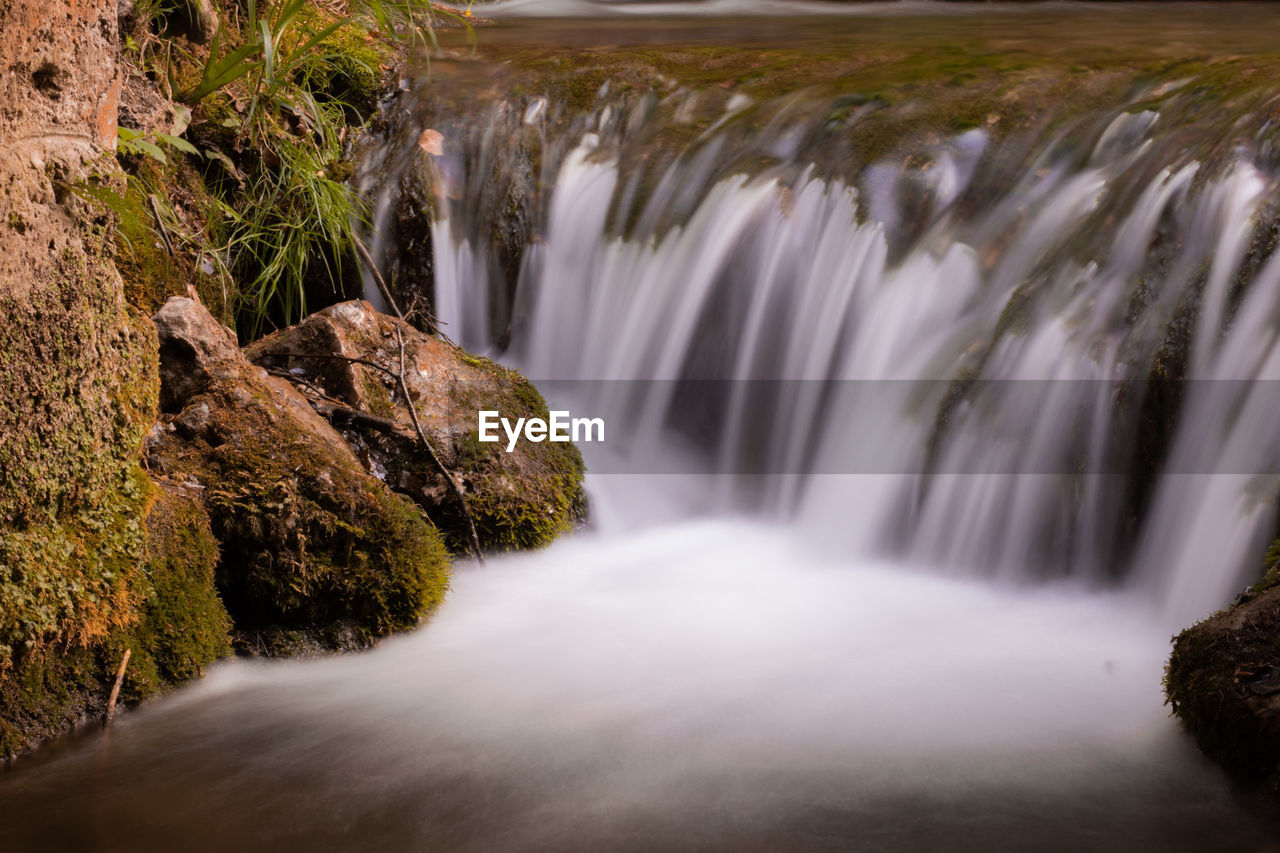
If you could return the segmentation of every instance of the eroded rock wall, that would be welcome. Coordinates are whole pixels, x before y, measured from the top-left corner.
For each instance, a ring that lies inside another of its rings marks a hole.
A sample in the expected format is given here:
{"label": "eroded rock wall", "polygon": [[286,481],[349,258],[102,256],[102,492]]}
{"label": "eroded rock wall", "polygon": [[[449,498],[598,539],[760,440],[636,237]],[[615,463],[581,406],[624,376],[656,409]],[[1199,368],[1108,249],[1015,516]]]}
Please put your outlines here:
{"label": "eroded rock wall", "polygon": [[[138,463],[141,440],[155,418],[157,383],[155,332],[146,318],[130,314],[110,252],[113,223],[106,214],[92,210],[69,188],[79,181],[118,181],[113,156],[118,89],[115,0],[71,0],[52,4],[33,0],[0,0],[0,282],[0,607],[0,754],[13,751],[38,732],[10,724],[26,709],[48,705],[43,678],[32,675],[32,663],[51,649],[99,649],[109,636],[138,622],[138,606],[145,596],[142,566],[146,553],[145,514],[154,493]],[[48,730],[71,723],[84,705],[71,702]],[[84,682],[92,686],[102,676],[97,661],[86,663]],[[10,682],[20,675],[30,679],[17,691]]]}

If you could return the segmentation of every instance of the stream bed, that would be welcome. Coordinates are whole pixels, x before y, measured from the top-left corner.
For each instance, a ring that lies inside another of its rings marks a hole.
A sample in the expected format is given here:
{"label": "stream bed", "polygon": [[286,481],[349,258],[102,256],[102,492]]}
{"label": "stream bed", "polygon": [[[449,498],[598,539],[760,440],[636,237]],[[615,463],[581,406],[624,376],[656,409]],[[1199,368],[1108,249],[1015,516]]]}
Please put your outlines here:
{"label": "stream bed", "polygon": [[230,661],[190,688],[121,717],[109,730],[60,744],[0,777],[0,841],[6,850],[848,850],[1264,850],[1274,828],[1180,734],[1161,704],[1159,676],[1167,638],[1129,599],[1061,588],[1011,592],[877,564],[853,565],[814,553],[787,530],[733,522],[702,522],[618,535],[594,535],[458,571],[451,597],[427,628],[364,654],[300,662]]}

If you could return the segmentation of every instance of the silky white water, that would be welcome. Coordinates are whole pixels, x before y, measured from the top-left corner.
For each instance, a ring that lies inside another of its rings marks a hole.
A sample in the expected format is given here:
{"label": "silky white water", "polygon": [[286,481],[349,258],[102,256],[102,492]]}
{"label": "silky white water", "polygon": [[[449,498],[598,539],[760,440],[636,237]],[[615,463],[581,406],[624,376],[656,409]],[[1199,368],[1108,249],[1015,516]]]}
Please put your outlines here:
{"label": "silky white water", "polygon": [[15,849],[84,848],[121,838],[119,849],[443,849],[457,850],[846,849],[850,839],[873,839],[882,849],[1016,849],[1021,839],[1042,849],[1255,849],[1264,833],[1164,715],[1157,679],[1167,642],[1131,599],[1063,586],[1013,591],[893,564],[860,563],[814,549],[797,530],[735,521],[670,523],[631,533],[586,534],[534,554],[504,557],[458,571],[450,598],[425,631],[388,641],[372,654],[290,664],[232,662],[181,694],[121,718],[105,738],[25,771],[22,786],[0,785],[1,836]]}

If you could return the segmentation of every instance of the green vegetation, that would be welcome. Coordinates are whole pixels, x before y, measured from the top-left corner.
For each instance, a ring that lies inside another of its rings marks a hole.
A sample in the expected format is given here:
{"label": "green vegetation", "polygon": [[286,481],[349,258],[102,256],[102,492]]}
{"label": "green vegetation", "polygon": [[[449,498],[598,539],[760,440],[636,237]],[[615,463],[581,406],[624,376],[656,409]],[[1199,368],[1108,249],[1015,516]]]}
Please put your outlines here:
{"label": "green vegetation", "polygon": [[230,635],[231,621],[215,587],[215,569],[218,563],[218,546],[213,536],[208,515],[197,501],[165,488],[159,488],[156,501],[147,517],[147,594],[142,609],[142,619],[135,632],[153,665],[159,683],[178,683],[201,675],[208,664],[231,653]]}
{"label": "green vegetation", "polygon": [[[0,352],[7,354],[6,369],[0,372],[0,391],[8,402],[0,410],[0,652],[0,675],[13,655],[44,643],[81,645],[104,636],[128,621],[130,608],[139,598],[136,567],[143,547],[142,510],[146,496],[136,454],[155,417],[157,384],[155,332],[146,318],[129,315],[118,294],[118,282],[109,266],[68,250],[59,255],[55,282],[37,283],[28,297],[0,297],[0,309],[8,320],[0,329]],[[99,238],[103,223],[90,223],[83,233],[87,244]]]}
{"label": "green vegetation", "polygon": [[[173,273],[198,272],[202,294],[213,293],[245,337],[256,337],[272,325],[293,323],[309,312],[309,304],[331,302],[358,287],[358,264],[354,250],[355,228],[366,215],[348,182],[351,167],[345,160],[360,124],[371,116],[388,70],[406,41],[434,41],[434,27],[443,19],[464,17],[417,1],[357,0],[345,15],[308,0],[283,0],[262,4],[249,0],[220,9],[222,24],[207,49],[163,36],[166,13],[159,5],[142,8],[126,46],[126,53],[171,93],[178,106],[174,128],[121,128],[119,152],[130,178],[124,194],[100,190],[92,195],[120,215],[122,255],[136,258],[142,281],[131,294],[145,310],[154,310],[172,288]],[[186,206],[167,192],[180,175],[198,199]],[[161,243],[172,264],[154,258],[156,243]]]}

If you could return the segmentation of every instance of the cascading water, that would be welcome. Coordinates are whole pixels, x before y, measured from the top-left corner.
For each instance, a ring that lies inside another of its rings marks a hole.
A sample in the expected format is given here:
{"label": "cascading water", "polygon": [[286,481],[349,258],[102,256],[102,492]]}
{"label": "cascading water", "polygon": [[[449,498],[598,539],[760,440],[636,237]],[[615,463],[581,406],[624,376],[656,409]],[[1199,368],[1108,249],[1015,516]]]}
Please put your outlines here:
{"label": "cascading water", "polygon": [[[236,662],[0,783],[0,846],[165,849],[727,850],[1261,849],[1269,832],[1169,721],[1159,686],[1170,631],[1225,603],[1249,579],[1275,526],[1280,364],[1280,256],[1270,252],[1279,196],[1270,102],[1241,99],[1210,107],[1193,81],[1149,75],[1062,121],[1005,132],[994,114],[942,133],[911,123],[906,147],[856,145],[890,100],[869,88],[835,96],[802,89],[757,97],[709,86],[601,84],[567,66],[571,86],[545,91],[501,66],[435,61],[428,83],[405,82],[356,176],[374,211],[368,242],[407,304],[422,296],[458,342],[522,368],[555,404],[607,421],[608,442],[586,446],[593,528],[542,551],[459,566],[448,601],[424,629],[363,655],[308,662]],[[1150,19],[1116,14],[1099,25],[1069,4],[1019,13],[1018,28],[1043,21],[1042,49],[1075,27],[1103,44],[1117,28],[1146,34]],[[633,21],[624,36],[639,43],[698,33],[693,25]],[[934,6],[920,3],[906,28],[889,21],[870,40],[911,39]],[[969,13],[940,27],[944,46],[997,19]],[[542,46],[566,31],[523,24],[512,39]],[[768,21],[766,41],[802,37],[804,23]],[[442,134],[444,155],[428,155],[416,144],[426,127]],[[851,40],[858,27],[823,18],[821,29]],[[616,29],[576,33],[572,37],[612,45]]]}
{"label": "cascading water", "polygon": [[[587,455],[594,468],[611,473],[696,470],[689,488],[715,474],[771,473],[740,488],[720,486],[698,500],[694,513],[728,510],[745,500],[821,535],[834,529],[849,556],[887,556],[936,569],[1023,579],[1062,577],[1101,581],[1120,576],[1142,586],[1175,628],[1226,602],[1250,577],[1274,524],[1280,402],[1267,383],[1276,376],[1280,262],[1245,254],[1272,226],[1259,215],[1278,200],[1276,177],[1260,169],[1252,152],[1269,148],[1264,132],[1203,163],[1182,141],[1176,123],[1154,111],[1115,108],[1090,117],[1027,159],[1003,165],[985,132],[973,129],[932,148],[923,169],[872,163],[856,184],[817,174],[789,138],[809,135],[815,116],[786,105],[776,110],[767,144],[779,162],[750,174],[715,167],[741,158],[736,105],[660,175],[646,174],[628,137],[656,111],[652,100],[598,105],[593,113],[553,130],[540,97],[524,108],[504,101],[472,124],[446,124],[452,149],[429,167],[442,190],[436,198],[434,303],[438,317],[470,348],[499,351],[552,394],[565,386],[567,402],[606,417],[626,458]],[[499,276],[481,216],[502,216],[485,204],[501,142],[530,129],[549,155],[537,180],[552,189],[528,226],[532,237],[513,288]],[[686,383],[714,384],[721,403],[702,413],[704,446],[689,456],[679,412]],[[1139,469],[1133,457],[1167,441],[1167,459]],[[1151,418],[1173,425],[1154,442]],[[643,501],[626,509],[632,521],[647,511]]]}

